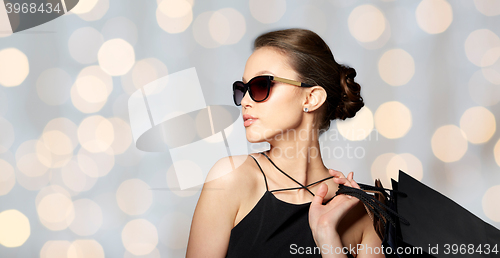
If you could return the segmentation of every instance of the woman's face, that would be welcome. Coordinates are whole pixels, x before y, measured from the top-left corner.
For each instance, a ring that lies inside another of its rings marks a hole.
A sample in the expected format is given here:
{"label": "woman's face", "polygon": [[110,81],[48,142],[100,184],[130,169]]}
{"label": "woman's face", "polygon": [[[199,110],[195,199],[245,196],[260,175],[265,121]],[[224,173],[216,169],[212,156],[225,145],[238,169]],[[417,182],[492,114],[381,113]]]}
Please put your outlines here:
{"label": "woman's face", "polygon": [[[275,136],[284,133],[291,129],[296,130],[301,126],[303,114],[303,109],[305,93],[304,89],[297,86],[282,83],[274,81],[271,87],[270,93],[268,98],[261,102],[254,102],[247,91],[241,102],[242,110],[243,115],[250,115],[254,117],[254,121],[250,125],[246,126],[246,134],[248,142],[253,142],[272,141]],[[254,51],[247,61],[243,77],[243,82],[246,83],[253,78],[260,75],[271,75],[294,80],[298,80],[296,72],[288,65],[286,56],[269,47],[263,47]]]}

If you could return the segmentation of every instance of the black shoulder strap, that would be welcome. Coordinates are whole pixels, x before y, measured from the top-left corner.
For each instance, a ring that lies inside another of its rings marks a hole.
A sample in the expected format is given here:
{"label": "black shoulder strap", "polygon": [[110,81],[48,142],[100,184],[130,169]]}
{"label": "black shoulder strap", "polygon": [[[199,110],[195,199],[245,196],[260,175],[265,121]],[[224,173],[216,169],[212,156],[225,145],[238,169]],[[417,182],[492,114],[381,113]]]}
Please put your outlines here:
{"label": "black shoulder strap", "polygon": [[266,190],[269,191],[266,177],[260,165],[255,158],[251,155],[248,156],[252,157],[257,164],[262,173],[264,177],[266,186]]}

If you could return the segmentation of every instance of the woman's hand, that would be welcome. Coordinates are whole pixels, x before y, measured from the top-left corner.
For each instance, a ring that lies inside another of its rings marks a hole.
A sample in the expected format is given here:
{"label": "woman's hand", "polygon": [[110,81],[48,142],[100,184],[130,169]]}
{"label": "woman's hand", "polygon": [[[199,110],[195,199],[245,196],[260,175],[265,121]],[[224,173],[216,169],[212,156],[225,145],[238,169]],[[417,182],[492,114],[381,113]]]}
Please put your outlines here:
{"label": "woman's hand", "polygon": [[[335,242],[340,240],[339,236],[337,232],[337,227],[342,219],[348,212],[352,208],[360,201],[356,198],[342,194],[337,196],[324,206],[323,204],[324,198],[328,191],[328,186],[324,183],[322,183],[312,201],[309,212],[309,222],[313,236],[316,242],[316,245],[320,247],[323,244],[332,244],[328,241],[336,240]],[[356,188],[360,188],[358,184],[353,179],[353,172],[349,173],[347,178],[339,171],[329,169],[329,173],[334,176],[333,181],[338,184]]]}

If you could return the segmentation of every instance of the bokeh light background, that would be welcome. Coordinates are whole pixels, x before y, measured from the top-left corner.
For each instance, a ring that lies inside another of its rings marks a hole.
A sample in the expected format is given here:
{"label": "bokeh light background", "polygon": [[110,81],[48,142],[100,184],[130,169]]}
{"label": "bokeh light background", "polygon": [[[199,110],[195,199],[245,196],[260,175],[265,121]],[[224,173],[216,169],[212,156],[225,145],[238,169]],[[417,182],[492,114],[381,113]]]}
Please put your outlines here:
{"label": "bokeh light background", "polygon": [[[127,101],[129,96],[143,85],[174,72],[196,66],[207,105],[233,105],[231,88],[232,82],[241,78],[254,38],[269,30],[294,27],[308,28],[322,36],[331,48],[337,60],[356,68],[366,106],[352,119],[332,123],[332,129],[321,137],[325,165],[344,172],[354,171],[358,182],[370,183],[380,177],[385,185],[401,169],[449,197],[492,225],[500,227],[500,136],[495,122],[500,116],[500,0],[433,0],[411,1],[316,0],[312,1],[258,0],[233,1],[171,0],[126,1],[120,0],[81,0],[75,9],[60,18],[23,32],[0,35],[0,257],[184,257],[192,216],[200,190],[179,190],[169,153],[144,153],[135,148],[128,119]],[[249,145],[252,153],[266,145]]]}

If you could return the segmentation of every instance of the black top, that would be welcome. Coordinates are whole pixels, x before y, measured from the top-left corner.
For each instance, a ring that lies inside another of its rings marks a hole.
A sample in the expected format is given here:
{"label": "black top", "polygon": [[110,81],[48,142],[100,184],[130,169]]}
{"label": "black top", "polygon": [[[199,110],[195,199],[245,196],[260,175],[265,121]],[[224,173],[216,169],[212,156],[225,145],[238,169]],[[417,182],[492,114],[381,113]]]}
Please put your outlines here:
{"label": "black top", "polygon": [[[265,175],[256,159],[250,155],[255,161],[263,174],[266,185],[266,191],[255,206],[231,231],[228,249],[226,257],[228,258],[237,257],[235,258],[256,257],[262,258],[271,257],[275,258],[286,257],[321,257],[321,249],[317,247],[313,238],[308,219],[308,213],[311,202],[300,204],[289,203],[276,198],[271,192],[304,188],[314,195],[307,187],[334,177],[329,177],[308,185],[304,186],[288,175],[276,166],[265,153],[261,152],[277,169],[301,186],[300,187],[274,190],[269,191]],[[349,253],[347,257],[353,257]],[[329,202],[332,198],[325,203]]]}

